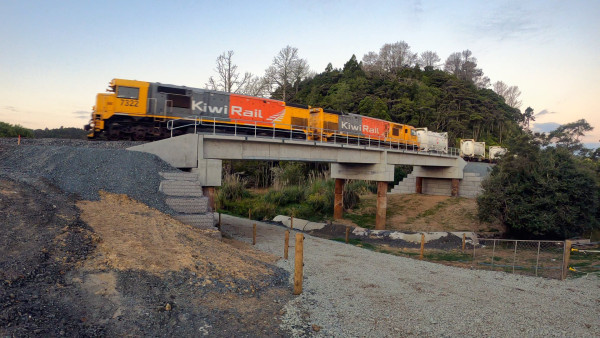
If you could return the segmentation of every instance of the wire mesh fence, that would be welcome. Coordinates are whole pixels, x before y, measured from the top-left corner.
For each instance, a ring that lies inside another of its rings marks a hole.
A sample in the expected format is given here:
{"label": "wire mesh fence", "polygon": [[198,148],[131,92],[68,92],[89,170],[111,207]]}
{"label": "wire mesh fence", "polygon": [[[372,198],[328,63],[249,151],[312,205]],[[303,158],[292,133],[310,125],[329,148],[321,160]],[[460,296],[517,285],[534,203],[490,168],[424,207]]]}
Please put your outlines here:
{"label": "wire mesh fence", "polygon": [[497,271],[501,271],[518,274],[550,278],[561,279],[563,275],[563,270],[564,242],[560,241],[538,241],[516,240],[494,239],[478,239],[478,245],[473,246],[473,256],[472,260],[474,267],[481,269],[485,269]]}

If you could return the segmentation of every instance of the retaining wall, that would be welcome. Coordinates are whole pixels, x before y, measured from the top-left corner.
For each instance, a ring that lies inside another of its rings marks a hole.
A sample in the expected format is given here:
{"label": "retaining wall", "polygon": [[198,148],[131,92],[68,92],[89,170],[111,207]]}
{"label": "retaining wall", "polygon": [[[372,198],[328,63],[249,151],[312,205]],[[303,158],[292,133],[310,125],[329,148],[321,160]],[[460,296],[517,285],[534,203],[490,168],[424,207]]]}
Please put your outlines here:
{"label": "retaining wall", "polygon": [[[481,181],[486,177],[482,177],[479,173],[473,173],[465,172],[463,179],[460,180],[459,185],[459,197],[475,198],[482,192]],[[422,193],[430,195],[451,196],[451,179],[423,178],[422,187]],[[412,194],[416,193],[416,178],[413,174],[409,174],[408,176],[391,190],[390,194]]]}

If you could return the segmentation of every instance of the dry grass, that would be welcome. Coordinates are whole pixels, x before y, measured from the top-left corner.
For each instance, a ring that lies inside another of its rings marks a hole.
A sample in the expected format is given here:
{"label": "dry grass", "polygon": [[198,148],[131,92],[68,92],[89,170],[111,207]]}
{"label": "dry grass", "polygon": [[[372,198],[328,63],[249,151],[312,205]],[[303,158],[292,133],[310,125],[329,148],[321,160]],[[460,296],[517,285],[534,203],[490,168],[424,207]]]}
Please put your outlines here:
{"label": "dry grass", "polygon": [[[500,224],[480,222],[477,217],[477,203],[475,199],[462,198],[416,194],[406,195],[388,195],[387,208],[387,219],[386,230],[410,231],[418,232],[447,231],[500,232],[505,231]],[[376,194],[362,195],[360,206],[351,213],[362,215],[375,215],[376,209]]]}
{"label": "dry grass", "polygon": [[274,262],[276,257],[253,250],[243,245],[234,246],[204,235],[202,231],[184,224],[158,211],[131,199],[125,195],[119,195],[101,192],[101,201],[82,201],[77,204],[82,213],[81,218],[92,227],[97,235],[97,249],[92,259],[87,261],[87,267],[91,269],[113,268],[120,270],[140,270],[156,274],[172,271],[188,270],[202,276],[219,279],[252,279],[270,273],[265,264]]}

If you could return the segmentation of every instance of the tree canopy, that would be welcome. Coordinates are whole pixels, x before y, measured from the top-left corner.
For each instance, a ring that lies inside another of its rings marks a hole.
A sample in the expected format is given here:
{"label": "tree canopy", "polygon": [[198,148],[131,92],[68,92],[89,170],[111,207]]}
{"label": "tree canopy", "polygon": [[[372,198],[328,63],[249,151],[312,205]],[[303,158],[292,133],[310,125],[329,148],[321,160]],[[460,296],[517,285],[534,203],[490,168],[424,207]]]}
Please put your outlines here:
{"label": "tree canopy", "polygon": [[[300,83],[296,94],[289,95],[288,101],[365,115],[442,132],[448,131],[451,146],[458,144],[457,138],[474,138],[492,145],[499,144],[510,134],[520,130],[519,123],[524,119],[519,110],[508,105],[504,98],[490,89],[479,88],[474,84],[449,73],[430,66],[421,69],[417,62],[416,54],[412,54],[404,45],[382,49],[379,53],[367,54],[359,64],[354,54],[342,69],[335,69],[329,64],[325,71]],[[429,63],[436,63],[436,56],[429,54]],[[391,57],[392,51],[398,52],[401,56]],[[369,65],[364,62],[372,57]],[[382,52],[385,58],[380,61]]]}
{"label": "tree canopy", "polygon": [[30,129],[28,129],[17,124],[15,125],[3,122],[0,122],[0,137],[18,137],[19,135],[22,137],[33,137],[33,131]]}
{"label": "tree canopy", "polygon": [[597,178],[590,166],[585,164],[582,158],[577,157],[566,147],[540,147],[541,143],[530,134],[523,133],[509,141],[510,151],[494,168],[489,178],[483,182],[483,192],[478,199],[480,220],[498,219],[503,223],[512,237],[521,238],[538,238],[563,239],[578,236],[598,226],[598,187]]}

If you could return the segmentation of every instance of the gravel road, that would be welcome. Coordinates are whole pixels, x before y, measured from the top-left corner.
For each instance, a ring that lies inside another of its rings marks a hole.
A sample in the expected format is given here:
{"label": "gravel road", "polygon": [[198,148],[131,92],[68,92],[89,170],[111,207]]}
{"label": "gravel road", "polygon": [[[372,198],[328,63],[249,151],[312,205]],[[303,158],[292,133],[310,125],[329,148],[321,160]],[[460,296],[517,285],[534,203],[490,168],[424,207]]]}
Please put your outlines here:
{"label": "gravel road", "polygon": [[[304,293],[287,304],[283,324],[295,336],[335,336],[339,337],[360,336],[434,336],[438,337],[469,336],[527,336],[600,337],[600,279],[595,275],[563,281],[515,275],[505,273],[457,268],[374,252],[353,246],[305,235],[304,246]],[[257,249],[283,256],[284,227],[257,222]],[[223,215],[223,234],[247,242],[251,242],[252,221]],[[277,265],[291,272],[290,283],[293,284],[294,247],[290,247],[289,260],[280,260]],[[289,245],[293,246],[295,235],[291,233]]]}

